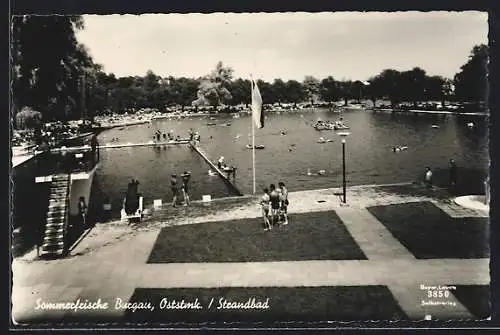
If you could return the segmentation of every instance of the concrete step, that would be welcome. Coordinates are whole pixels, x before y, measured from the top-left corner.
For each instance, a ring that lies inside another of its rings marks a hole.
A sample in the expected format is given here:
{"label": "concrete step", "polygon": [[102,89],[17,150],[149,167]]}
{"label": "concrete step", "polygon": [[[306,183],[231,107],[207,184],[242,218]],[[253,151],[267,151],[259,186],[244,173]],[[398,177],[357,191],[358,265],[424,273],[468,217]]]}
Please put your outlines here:
{"label": "concrete step", "polygon": [[67,189],[65,188],[63,189],[51,189],[50,194],[51,195],[66,195],[67,193]]}
{"label": "concrete step", "polygon": [[50,211],[50,209],[64,207],[66,205],[65,201],[60,201],[58,202],[51,202],[48,207],[49,209]]}
{"label": "concrete step", "polygon": [[49,235],[64,234],[64,228],[60,227],[48,227],[45,231],[45,235],[47,236]]}
{"label": "concrete step", "polygon": [[64,205],[60,206],[50,206],[47,212],[48,213],[64,212],[68,209],[67,208],[64,203]]}
{"label": "concrete step", "polygon": [[60,249],[62,249],[64,246],[64,242],[62,241],[51,241],[49,242],[45,242],[42,246],[42,250],[47,251],[54,251]]}
{"label": "concrete step", "polygon": [[47,218],[60,218],[64,219],[65,217],[65,211],[57,210],[52,211],[52,210],[47,213]]}
{"label": "concrete step", "polygon": [[64,225],[64,222],[49,222],[46,224],[46,228],[54,228],[63,229]]}
{"label": "concrete step", "polygon": [[62,211],[66,210],[66,204],[59,205],[57,204],[52,204],[54,205],[49,205],[49,210],[46,212],[55,212]]}
{"label": "concrete step", "polygon": [[64,237],[63,233],[58,235],[48,235],[44,236],[44,241],[48,243],[56,243],[63,239]]}
{"label": "concrete step", "polygon": [[64,251],[63,247],[58,249],[54,250],[43,250],[43,252],[47,255],[55,255],[62,256],[62,255]]}
{"label": "concrete step", "polygon": [[[49,199],[55,199],[53,200],[55,201],[65,201],[69,200],[67,196],[67,194],[51,194],[50,196],[49,194]],[[50,200],[49,201],[50,204]]]}
{"label": "concrete step", "polygon": [[68,176],[69,175],[54,175],[56,176],[52,176],[52,181],[65,181],[69,179]]}
{"label": "concrete step", "polygon": [[65,220],[65,218],[62,214],[61,216],[55,216],[47,217],[46,224],[57,223],[64,224]]}
{"label": "concrete step", "polygon": [[49,222],[53,222],[60,219],[60,220],[64,221],[65,219],[65,213],[63,212],[48,212],[47,214],[47,218],[46,222],[51,221]]}

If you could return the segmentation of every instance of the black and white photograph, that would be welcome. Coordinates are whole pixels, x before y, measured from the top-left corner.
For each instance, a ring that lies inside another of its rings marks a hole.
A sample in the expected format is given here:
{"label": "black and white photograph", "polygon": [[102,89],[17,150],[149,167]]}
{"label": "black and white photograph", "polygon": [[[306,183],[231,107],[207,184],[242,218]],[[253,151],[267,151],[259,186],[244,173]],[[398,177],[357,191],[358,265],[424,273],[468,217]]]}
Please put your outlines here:
{"label": "black and white photograph", "polygon": [[490,213],[488,73],[488,13],[479,11],[402,11],[398,12],[336,12],[216,13],[97,15],[22,15],[12,17],[10,43],[11,252],[12,257],[11,320],[15,326],[89,327],[102,325],[153,326],[157,327],[232,324],[289,326],[314,322],[490,320]]}

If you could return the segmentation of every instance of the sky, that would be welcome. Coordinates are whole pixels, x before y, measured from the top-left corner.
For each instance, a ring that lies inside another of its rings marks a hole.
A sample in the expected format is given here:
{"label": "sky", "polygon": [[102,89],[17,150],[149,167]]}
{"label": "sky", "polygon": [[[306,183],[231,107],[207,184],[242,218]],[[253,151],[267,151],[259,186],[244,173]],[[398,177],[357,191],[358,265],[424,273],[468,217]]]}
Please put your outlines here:
{"label": "sky", "polygon": [[249,78],[251,73],[254,78],[270,81],[276,78],[302,81],[307,74],[321,79],[331,75],[336,79],[365,80],[387,68],[403,71],[418,66],[424,69],[428,75],[440,75],[451,79],[467,60],[473,46],[482,43],[487,44],[488,17],[486,12],[415,12],[402,12],[273,13],[155,14],[131,15],[84,15],[85,29],[77,33],[78,42],[86,45],[95,62],[104,65],[104,71],[114,73],[117,77],[143,75],[149,70],[160,76],[189,77],[199,77],[208,74],[215,66],[218,61],[233,68],[235,78]]}

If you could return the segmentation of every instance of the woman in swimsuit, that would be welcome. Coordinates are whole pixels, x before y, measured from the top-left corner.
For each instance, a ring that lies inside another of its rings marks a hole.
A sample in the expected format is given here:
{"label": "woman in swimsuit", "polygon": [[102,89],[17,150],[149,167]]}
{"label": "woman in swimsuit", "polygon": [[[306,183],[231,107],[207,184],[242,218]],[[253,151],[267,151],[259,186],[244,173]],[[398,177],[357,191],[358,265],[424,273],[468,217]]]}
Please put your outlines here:
{"label": "woman in swimsuit", "polygon": [[271,222],[270,224],[269,217],[270,197],[268,188],[264,188],[264,194],[262,197],[260,202],[262,210],[262,214],[264,219],[265,231],[268,231],[272,229]]}

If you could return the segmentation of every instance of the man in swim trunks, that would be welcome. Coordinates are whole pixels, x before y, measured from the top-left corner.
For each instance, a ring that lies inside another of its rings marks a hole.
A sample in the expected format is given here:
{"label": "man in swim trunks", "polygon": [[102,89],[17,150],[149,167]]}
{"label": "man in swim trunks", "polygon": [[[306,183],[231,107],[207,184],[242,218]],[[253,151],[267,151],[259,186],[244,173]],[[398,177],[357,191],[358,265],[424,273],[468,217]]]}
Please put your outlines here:
{"label": "man in swim trunks", "polygon": [[176,207],[178,190],[177,185],[177,178],[176,174],[172,174],[171,183],[171,188],[173,195],[172,207]]}
{"label": "man in swim trunks", "polygon": [[264,188],[264,194],[262,197],[260,202],[262,210],[262,213],[264,220],[265,231],[268,231],[272,229],[271,222],[270,224],[269,217],[270,197],[268,188]]}
{"label": "man in swim trunks", "polygon": [[186,171],[183,171],[185,172],[181,175],[182,181],[182,188],[183,196],[185,201],[184,206],[186,206],[190,205],[190,200],[188,192],[188,183],[190,179],[191,175],[190,172]]}
{"label": "man in swim trunks", "polygon": [[276,189],[275,185],[271,183],[270,188],[270,192],[269,196],[270,196],[271,209],[272,225],[277,225],[279,221],[280,198],[280,196]]}
{"label": "man in swim trunks", "polygon": [[287,225],[288,223],[287,208],[289,203],[288,200],[288,191],[285,186],[284,182],[279,182],[279,184],[278,185],[281,191],[281,200],[280,198],[281,204],[281,213],[283,216],[284,220],[283,225]]}

